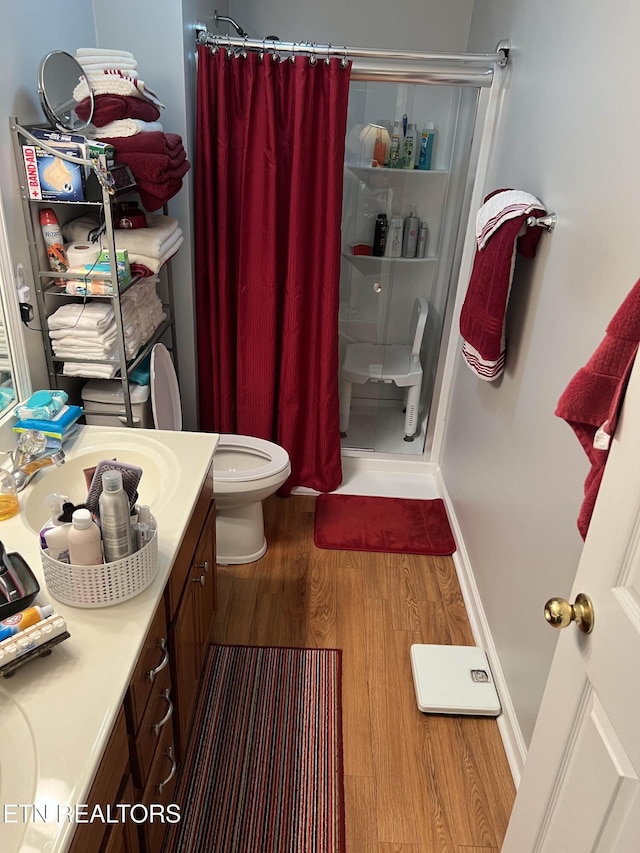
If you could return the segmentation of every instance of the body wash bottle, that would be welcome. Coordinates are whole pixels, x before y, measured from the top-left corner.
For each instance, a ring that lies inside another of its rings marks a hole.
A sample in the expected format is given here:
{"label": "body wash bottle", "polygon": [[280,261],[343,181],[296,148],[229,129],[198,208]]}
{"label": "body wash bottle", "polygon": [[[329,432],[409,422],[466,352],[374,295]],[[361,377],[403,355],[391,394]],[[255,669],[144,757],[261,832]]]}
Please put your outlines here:
{"label": "body wash bottle", "polygon": [[102,552],[100,530],[92,519],[90,511],[85,508],[74,510],[72,517],[72,525],[68,533],[69,560],[72,565],[81,566],[99,565],[104,562]]}
{"label": "body wash bottle", "polygon": [[394,126],[389,154],[388,166],[391,168],[400,168],[402,164],[402,154],[404,142],[404,136],[402,130],[402,125],[400,121],[395,121]]}
{"label": "body wash bottle", "polygon": [[430,170],[431,166],[435,129],[433,121],[425,124],[421,134],[420,147],[420,151],[418,163],[418,169],[425,170]]}

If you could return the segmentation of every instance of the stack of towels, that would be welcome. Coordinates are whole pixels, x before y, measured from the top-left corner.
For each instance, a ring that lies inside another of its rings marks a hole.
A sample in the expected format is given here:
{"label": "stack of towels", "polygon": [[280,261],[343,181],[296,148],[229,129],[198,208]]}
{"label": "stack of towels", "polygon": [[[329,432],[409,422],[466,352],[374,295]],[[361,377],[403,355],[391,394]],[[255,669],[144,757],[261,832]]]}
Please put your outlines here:
{"label": "stack of towels", "polygon": [[[60,359],[75,358],[90,358],[89,362],[64,362],[63,375],[111,379],[116,375],[120,367],[118,360],[117,330],[113,306],[109,303],[82,303],[64,304],[47,319],[54,356]],[[153,277],[136,283],[121,298],[121,308],[126,358],[132,359],[167,317],[156,291],[157,278]]]}
{"label": "stack of towels", "polygon": [[162,105],[155,93],[139,77],[135,57],[131,52],[98,48],[81,48],[76,51],[76,59],[82,67],[86,78],[74,89],[73,96],[77,103],[76,112],[81,119],[88,119],[90,108],[89,85],[94,93],[94,111],[92,122],[85,130],[87,136],[110,143],[116,151],[116,162],[128,165],[138,185],[140,198],[145,208],[150,211],[158,210],[181,189],[183,177],[190,168],[180,135],[165,134],[159,121]]}
{"label": "stack of towels", "polygon": [[[152,276],[158,273],[160,269],[178,250],[184,241],[183,233],[176,218],[159,214],[147,214],[147,227],[136,229],[114,229],[116,250],[127,250],[132,274],[139,276]],[[98,218],[91,215],[86,215],[66,223],[62,228],[64,239],[68,242],[91,242],[91,236],[100,226]]]}

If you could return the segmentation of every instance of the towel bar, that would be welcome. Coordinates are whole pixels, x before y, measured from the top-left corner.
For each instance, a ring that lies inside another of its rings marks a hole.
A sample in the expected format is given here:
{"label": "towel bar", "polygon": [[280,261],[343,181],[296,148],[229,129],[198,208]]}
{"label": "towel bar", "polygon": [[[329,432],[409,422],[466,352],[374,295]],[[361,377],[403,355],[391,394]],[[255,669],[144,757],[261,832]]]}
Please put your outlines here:
{"label": "towel bar", "polygon": [[540,217],[536,217],[532,216],[527,219],[527,225],[531,227],[537,226],[542,227],[551,232],[553,231],[557,223],[557,214],[553,213]]}

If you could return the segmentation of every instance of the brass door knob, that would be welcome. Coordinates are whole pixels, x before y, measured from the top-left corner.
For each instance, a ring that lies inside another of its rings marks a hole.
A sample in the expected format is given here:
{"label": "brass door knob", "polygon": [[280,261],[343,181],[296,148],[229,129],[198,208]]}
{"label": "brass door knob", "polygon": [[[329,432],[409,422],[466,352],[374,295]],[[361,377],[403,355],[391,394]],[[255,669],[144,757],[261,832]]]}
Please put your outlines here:
{"label": "brass door knob", "polygon": [[546,620],[554,628],[565,628],[574,620],[581,632],[588,634],[593,630],[594,620],[594,612],[592,603],[587,595],[579,593],[573,605],[564,599],[559,597],[552,598],[546,602],[544,610]]}

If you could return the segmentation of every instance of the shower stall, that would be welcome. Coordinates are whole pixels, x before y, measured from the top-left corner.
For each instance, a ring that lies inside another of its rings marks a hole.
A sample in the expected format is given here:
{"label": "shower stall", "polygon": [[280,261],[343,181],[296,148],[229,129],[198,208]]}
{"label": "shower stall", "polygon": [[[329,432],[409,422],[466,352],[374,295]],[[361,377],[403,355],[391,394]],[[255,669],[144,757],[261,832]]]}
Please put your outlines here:
{"label": "shower stall", "polygon": [[[493,74],[473,72],[463,62],[451,64],[446,73],[416,62],[412,73],[382,66],[374,70],[360,67],[354,62],[350,87],[344,178],[339,324],[342,378],[350,372],[344,368],[347,349],[353,343],[367,343],[373,364],[369,365],[369,381],[352,382],[341,410],[348,408],[348,428],[341,431],[342,455],[390,454],[429,459],[433,441],[435,404],[442,389],[444,359],[461,265],[462,252],[480,147],[490,112],[487,108]],[[405,418],[407,402],[406,387],[389,379],[385,363],[399,346],[409,347],[413,344],[412,309],[417,298],[427,299],[428,315],[418,357],[422,375],[415,435],[407,435]],[[391,167],[371,158],[371,134],[388,143],[402,118],[419,135],[425,125],[435,128],[430,169],[417,168],[418,156],[407,157],[405,168]],[[427,230],[425,257],[416,257],[411,246],[397,258],[387,244],[384,254],[374,244],[377,217],[383,213],[387,223],[406,219],[413,212]]]}

